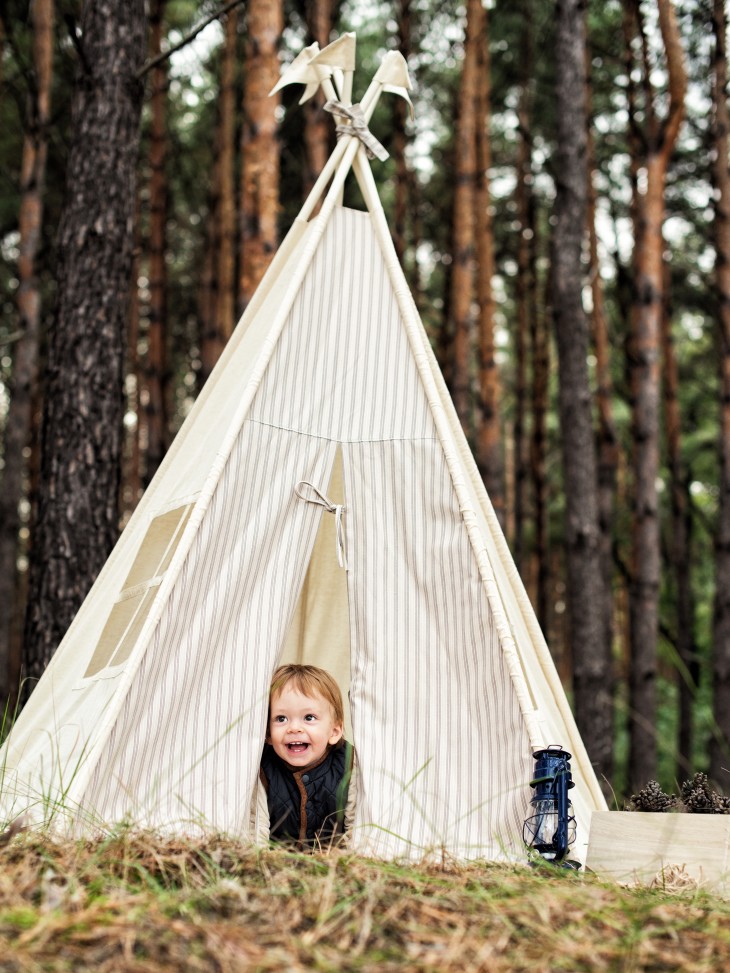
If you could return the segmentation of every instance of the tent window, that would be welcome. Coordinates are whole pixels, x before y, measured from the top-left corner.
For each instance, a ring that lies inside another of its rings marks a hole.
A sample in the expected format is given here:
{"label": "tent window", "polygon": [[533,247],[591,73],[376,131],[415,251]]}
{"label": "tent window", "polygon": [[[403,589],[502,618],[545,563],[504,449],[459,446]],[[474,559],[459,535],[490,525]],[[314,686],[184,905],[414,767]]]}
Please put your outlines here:
{"label": "tent window", "polygon": [[186,505],[168,511],[152,520],[122,589],[126,590],[163,573],[168,567],[191,512],[193,505]]}
{"label": "tent window", "polygon": [[120,594],[112,608],[84,677],[93,676],[108,666],[119,666],[128,659],[156,596],[162,576],[169,566],[193,508],[193,504],[187,504],[165,512],[151,521]]}
{"label": "tent window", "polygon": [[86,677],[93,675],[110,664],[114,657],[116,665],[116,656],[128,646],[130,638],[137,634],[158,589],[155,587],[119,601],[113,606],[91,661],[85,673]]}
{"label": "tent window", "polygon": [[119,665],[127,660],[139,634],[154,599],[159,589],[156,587],[148,589],[123,636],[120,640],[109,664],[113,666]]}

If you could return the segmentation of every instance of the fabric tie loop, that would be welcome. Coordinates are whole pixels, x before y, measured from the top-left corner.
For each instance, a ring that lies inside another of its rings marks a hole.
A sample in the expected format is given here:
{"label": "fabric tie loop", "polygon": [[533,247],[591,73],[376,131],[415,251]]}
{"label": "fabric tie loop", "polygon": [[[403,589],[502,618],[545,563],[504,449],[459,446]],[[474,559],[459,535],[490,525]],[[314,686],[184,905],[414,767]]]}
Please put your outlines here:
{"label": "fabric tie loop", "polygon": [[[343,516],[345,509],[344,504],[335,504],[321,491],[309,481],[300,481],[294,488],[296,495],[304,501],[322,506],[327,512],[335,514],[336,547],[339,566],[347,570],[345,547]],[[310,491],[309,495],[305,495],[304,489]]]}
{"label": "fabric tie loop", "polygon": [[384,161],[390,156],[382,144],[373,136],[368,127],[361,104],[348,106],[337,100],[329,100],[324,104],[324,109],[337,117],[345,120],[336,124],[336,130],[338,138],[347,135],[356,137],[364,144],[369,160],[377,157],[380,161]]}

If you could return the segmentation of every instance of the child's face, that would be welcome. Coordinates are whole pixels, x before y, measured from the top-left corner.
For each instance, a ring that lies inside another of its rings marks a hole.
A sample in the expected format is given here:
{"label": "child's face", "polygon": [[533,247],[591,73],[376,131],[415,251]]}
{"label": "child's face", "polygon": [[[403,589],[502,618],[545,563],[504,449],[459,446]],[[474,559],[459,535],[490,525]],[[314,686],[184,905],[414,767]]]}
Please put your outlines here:
{"label": "child's face", "polygon": [[337,743],[343,735],[342,725],[336,722],[331,705],[319,695],[308,696],[291,686],[284,686],[283,690],[271,699],[269,729],[267,740],[282,759],[293,768],[300,770],[316,764],[325,754],[328,746]]}

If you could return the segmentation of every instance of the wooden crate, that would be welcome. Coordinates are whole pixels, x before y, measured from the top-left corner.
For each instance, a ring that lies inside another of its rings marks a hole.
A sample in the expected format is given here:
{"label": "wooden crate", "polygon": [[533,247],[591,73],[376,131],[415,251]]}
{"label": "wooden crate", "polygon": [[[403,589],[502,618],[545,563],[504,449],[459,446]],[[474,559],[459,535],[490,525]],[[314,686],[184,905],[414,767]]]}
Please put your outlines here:
{"label": "wooden crate", "polygon": [[730,815],[674,813],[620,812],[593,812],[591,819],[586,860],[586,867],[601,877],[628,884],[654,885],[668,888],[699,887],[730,898]]}

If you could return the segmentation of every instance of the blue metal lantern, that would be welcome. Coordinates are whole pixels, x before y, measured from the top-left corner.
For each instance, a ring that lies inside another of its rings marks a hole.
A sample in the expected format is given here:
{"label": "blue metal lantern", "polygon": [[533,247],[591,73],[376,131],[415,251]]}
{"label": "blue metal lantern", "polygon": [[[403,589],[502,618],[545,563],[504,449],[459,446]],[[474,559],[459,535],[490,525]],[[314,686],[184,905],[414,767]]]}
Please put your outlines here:
{"label": "blue metal lantern", "polygon": [[571,775],[570,762],[571,754],[555,744],[545,749],[537,751],[532,755],[536,761],[534,778],[529,783],[536,790],[531,800],[533,814],[525,820],[523,834],[525,844],[547,861],[568,867],[573,864],[565,861],[570,845],[575,839],[576,827],[568,792],[574,785]]}

